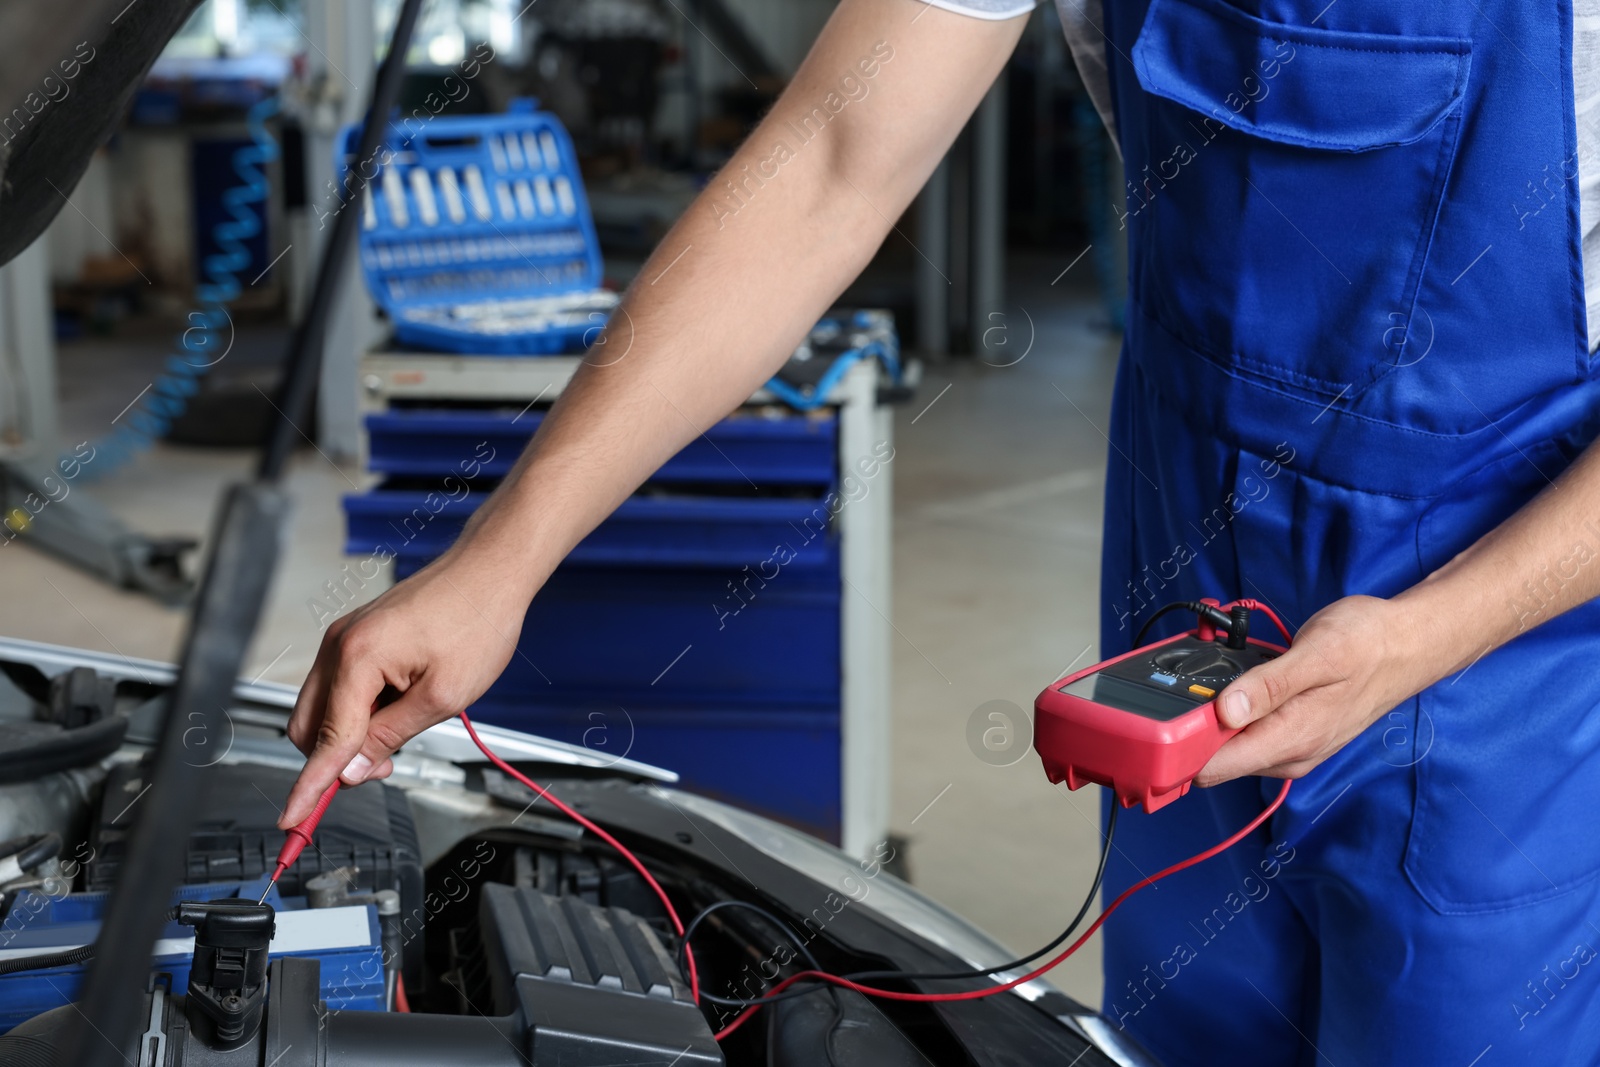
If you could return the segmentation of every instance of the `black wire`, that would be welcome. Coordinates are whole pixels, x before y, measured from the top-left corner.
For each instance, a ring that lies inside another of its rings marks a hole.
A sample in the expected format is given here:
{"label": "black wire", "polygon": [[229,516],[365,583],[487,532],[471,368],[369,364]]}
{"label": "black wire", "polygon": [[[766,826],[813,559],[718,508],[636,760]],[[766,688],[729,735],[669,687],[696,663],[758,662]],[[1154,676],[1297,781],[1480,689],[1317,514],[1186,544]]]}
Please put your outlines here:
{"label": "black wire", "polygon": [[77,964],[85,962],[95,956],[95,946],[91,944],[74,949],[33,956],[0,960],[0,976],[8,975],[20,972],[52,968]]}
{"label": "black wire", "polygon": [[[769,925],[782,932],[796,947],[813,970],[823,970],[820,964],[801,939],[787,923],[762,907],[742,900],[723,900],[707,906],[692,919],[679,942],[675,956],[680,972],[686,973],[685,953],[693,934],[702,922],[716,911],[731,908],[739,908],[753,912],[767,921]],[[744,1006],[750,1002],[719,997],[701,991],[701,999],[728,1006]]]}
{"label": "black wire", "polygon": [[[1020,958],[987,968],[964,971],[931,973],[888,970],[855,972],[841,977],[854,982],[883,978],[924,981],[989,977],[998,973],[1020,968],[1055,949],[1072,936],[1088,913],[1101,886],[1116,828],[1120,806],[1114,800],[1093,882],[1079,910],[1067,927],[1048,944]],[[678,954],[680,969],[683,965],[682,955],[691,936],[703,918],[721,907],[744,907],[759,913],[788,934],[815,970],[823,970],[810,953],[786,925],[761,908],[741,901],[722,901],[709,906],[692,920],[680,941]],[[742,1008],[757,1004],[768,1005],[807,996],[834,987],[819,983],[808,988],[751,1000],[741,1000],[716,996],[702,991],[700,998],[715,1004]]]}
{"label": "black wire", "polygon": [[1182,609],[1193,611],[1198,610],[1199,606],[1196,602],[1188,601],[1168,603],[1156,611],[1142,626],[1134,640],[1132,648],[1138,648],[1144,645],[1146,636],[1153,625],[1161,618],[1170,612]]}
{"label": "black wire", "polygon": [[1068,926],[1050,943],[1020,958],[984,969],[941,973],[916,973],[908,974],[897,971],[860,972],[846,977],[853,981],[865,978],[890,977],[924,980],[961,979],[985,977],[1023,967],[1060,946],[1075,932],[1091,908],[1102,883],[1121,806],[1112,796],[1110,802],[1111,810],[1099,860],[1092,884],[1079,910]]}

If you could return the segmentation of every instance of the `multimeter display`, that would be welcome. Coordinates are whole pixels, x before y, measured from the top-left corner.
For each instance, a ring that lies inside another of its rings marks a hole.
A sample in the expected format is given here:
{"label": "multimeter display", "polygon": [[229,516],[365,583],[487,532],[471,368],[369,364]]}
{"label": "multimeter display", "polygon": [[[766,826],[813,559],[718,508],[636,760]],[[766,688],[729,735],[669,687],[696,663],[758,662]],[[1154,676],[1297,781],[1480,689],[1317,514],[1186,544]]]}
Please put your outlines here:
{"label": "multimeter display", "polygon": [[1170,690],[1158,690],[1149,685],[1115,676],[1107,673],[1086,676],[1060,688],[1059,691],[1103,705],[1145,716],[1160,721],[1171,720],[1191,710],[1205,700]]}

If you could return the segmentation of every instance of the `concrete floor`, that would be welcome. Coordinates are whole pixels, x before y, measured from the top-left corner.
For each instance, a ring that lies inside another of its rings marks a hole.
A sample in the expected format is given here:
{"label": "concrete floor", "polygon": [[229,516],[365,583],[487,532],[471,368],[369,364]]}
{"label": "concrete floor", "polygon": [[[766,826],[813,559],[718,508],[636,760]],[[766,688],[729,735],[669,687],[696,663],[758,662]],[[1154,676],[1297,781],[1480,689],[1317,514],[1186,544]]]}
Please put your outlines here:
{"label": "concrete floor", "polygon": [[[1098,582],[1106,419],[1118,341],[1093,293],[1049,286],[1069,258],[1011,264],[1005,347],[994,333],[987,360],[1007,364],[1026,348],[1030,320],[1037,333],[1025,359],[1003,368],[965,360],[931,368],[917,400],[900,413],[896,426],[894,617],[896,625],[892,825],[910,838],[910,864],[914,883],[1019,951],[1048,943],[1075,912],[1092,877],[1098,846],[1098,797],[1051,786],[1031,753],[1006,768],[985,763],[968,744],[968,724],[977,708],[993,700],[1008,701],[1031,717],[1032,699],[1070,666],[1094,663],[1098,621]],[[1098,939],[1051,974],[1061,989],[1087,1003],[1098,1006],[1101,986]]]}
{"label": "concrete floor", "polygon": [[[11,608],[0,628],[7,635],[163,660],[174,659],[187,616],[140,594],[112,589],[98,579],[32,549],[15,545],[0,555],[0,598]],[[297,684],[310,668],[321,633],[306,601],[317,595],[323,582],[342,577],[344,530],[340,496],[366,487],[372,481],[353,465],[339,467],[308,446],[294,456],[288,485],[294,504],[289,541],[272,588],[269,605],[246,662],[246,677]],[[71,483],[71,492],[85,492],[137,530],[153,536],[175,535],[204,539],[225,485],[249,477],[256,455],[248,449],[206,449],[158,443],[112,474]],[[112,422],[145,389],[176,342],[178,331],[136,327],[123,336],[62,344],[59,351],[61,434],[68,448],[82,440],[96,441],[112,431]],[[368,599],[382,590],[376,581],[361,595]]]}
{"label": "concrete floor", "polygon": [[[893,829],[907,837],[913,882],[1016,949],[1030,949],[1049,941],[1080,904],[1097,856],[1097,796],[1050,787],[1030,753],[1003,767],[982,761],[967,742],[969,720],[982,704],[1004,700],[1027,713],[1035,693],[1070,667],[1094,662],[1106,414],[1117,345],[1083,263],[1054,286],[1072,255],[1013,261],[1008,282],[1012,306],[988,336],[988,362],[952,361],[930,367],[917,399],[898,412],[895,478]],[[173,659],[185,617],[140,595],[120,592],[28,548],[0,552],[0,601],[9,607],[0,633],[157,659]],[[368,484],[357,468],[334,464],[309,447],[297,454],[289,483],[295,506],[291,536],[262,625],[247,659],[246,676],[298,684],[315,656],[320,633],[308,602],[345,562],[339,498]],[[143,532],[203,536],[223,485],[247,473],[251,453],[158,445],[108,480],[79,486]],[[150,380],[165,340],[148,337],[64,345],[60,357],[63,433],[70,442],[99,436]],[[1099,952],[1096,940],[1052,975],[1061,988],[1089,1004],[1100,1002]]]}

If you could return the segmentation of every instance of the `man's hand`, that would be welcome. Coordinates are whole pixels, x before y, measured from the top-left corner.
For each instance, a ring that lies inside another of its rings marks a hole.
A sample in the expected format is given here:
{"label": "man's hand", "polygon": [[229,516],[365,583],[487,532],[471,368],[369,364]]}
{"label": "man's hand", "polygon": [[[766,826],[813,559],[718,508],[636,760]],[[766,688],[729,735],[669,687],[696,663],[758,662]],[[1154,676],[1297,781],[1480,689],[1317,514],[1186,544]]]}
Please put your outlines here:
{"label": "man's hand", "polygon": [[[1387,711],[1446,676],[1460,670],[1529,629],[1600,596],[1600,568],[1585,567],[1596,498],[1600,500],[1600,447],[1591,444],[1553,483],[1523,507],[1419,583],[1387,600],[1354,595],[1334,602],[1307,621],[1286,654],[1243,675],[1221,694],[1217,711],[1226,726],[1250,725],[1223,745],[1195,781],[1206,787],[1247,775],[1295,778],[1305,775]],[[1535,608],[1519,610],[1527,590],[1536,584],[1545,594]],[[1564,578],[1554,590],[1544,586],[1553,569]],[[1558,568],[1571,567],[1570,580]]]}
{"label": "man's hand", "polygon": [[1437,679],[1414,652],[1418,630],[1404,602],[1354,595],[1334,602],[1308,620],[1286,653],[1247,672],[1225,689],[1218,700],[1218,715],[1226,727],[1247,727],[1223,745],[1195,781],[1201,786],[1213,786],[1248,774],[1291,779],[1304,776],[1388,711]]}
{"label": "man's hand", "polygon": [[[312,669],[302,687],[288,726],[289,737],[309,758],[291,793],[278,824],[286,829],[308,816],[320,795],[338,777],[351,786],[392,773],[391,755],[417,733],[458,713],[482,695],[504,669],[514,652],[530,595],[521,584],[480,565],[479,557],[456,555],[446,557],[329,626]],[[379,697],[387,686],[399,692],[399,698],[380,708]]]}

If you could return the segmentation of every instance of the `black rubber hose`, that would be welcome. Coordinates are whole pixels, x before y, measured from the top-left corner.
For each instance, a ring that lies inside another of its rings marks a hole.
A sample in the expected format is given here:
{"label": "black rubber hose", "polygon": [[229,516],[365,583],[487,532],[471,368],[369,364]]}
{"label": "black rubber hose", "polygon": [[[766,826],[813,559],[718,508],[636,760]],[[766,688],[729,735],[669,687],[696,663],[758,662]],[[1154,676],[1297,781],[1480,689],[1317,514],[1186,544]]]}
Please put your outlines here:
{"label": "black rubber hose", "polygon": [[[94,958],[96,951],[95,943],[73,949],[27,957],[22,957],[0,960],[0,976],[21,972],[73,965],[86,962]],[[166,920],[170,922],[176,921],[179,909],[175,906],[167,911]],[[0,1058],[0,1064],[5,1064],[4,1060]]]}
{"label": "black rubber hose", "polygon": [[0,858],[13,858],[21,870],[27,871],[50,859],[59,855],[62,847],[62,839],[58,834],[51,832],[10,839],[0,844]]}
{"label": "black rubber hose", "polygon": [[88,961],[95,955],[95,948],[92,944],[74,949],[39,955],[0,960],[0,976],[22,972],[74,965]]}

